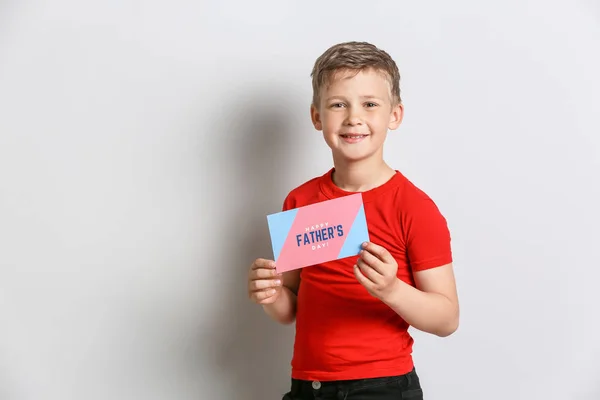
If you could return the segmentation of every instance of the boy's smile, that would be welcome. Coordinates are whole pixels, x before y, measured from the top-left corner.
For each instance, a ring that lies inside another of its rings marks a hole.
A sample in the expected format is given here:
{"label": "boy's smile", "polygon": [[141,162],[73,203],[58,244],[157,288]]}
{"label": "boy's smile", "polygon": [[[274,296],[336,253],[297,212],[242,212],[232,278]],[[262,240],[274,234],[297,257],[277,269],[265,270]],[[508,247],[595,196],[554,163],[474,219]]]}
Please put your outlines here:
{"label": "boy's smile", "polygon": [[326,142],[332,150],[335,160],[347,162],[359,161],[376,156],[382,156],[383,146],[388,129],[395,129],[400,125],[402,118],[402,105],[392,103],[391,87],[384,73],[371,69],[357,71],[339,71],[333,76],[329,84],[322,89],[318,108],[313,105],[310,110],[315,129],[322,131]]}
{"label": "boy's smile", "polygon": [[361,141],[369,135],[367,134],[357,134],[351,133],[349,134],[342,134],[341,137],[343,138],[345,142],[350,143],[357,143]]}

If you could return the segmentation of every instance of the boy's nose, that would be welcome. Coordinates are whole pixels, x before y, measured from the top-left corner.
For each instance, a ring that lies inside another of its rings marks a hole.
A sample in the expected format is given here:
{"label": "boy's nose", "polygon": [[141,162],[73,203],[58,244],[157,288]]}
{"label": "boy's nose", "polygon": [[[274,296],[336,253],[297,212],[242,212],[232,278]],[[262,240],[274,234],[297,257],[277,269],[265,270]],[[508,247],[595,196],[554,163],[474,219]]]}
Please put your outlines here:
{"label": "boy's nose", "polygon": [[357,111],[349,110],[349,112],[346,119],[346,124],[350,125],[351,126],[358,125],[362,124],[362,119],[360,115]]}

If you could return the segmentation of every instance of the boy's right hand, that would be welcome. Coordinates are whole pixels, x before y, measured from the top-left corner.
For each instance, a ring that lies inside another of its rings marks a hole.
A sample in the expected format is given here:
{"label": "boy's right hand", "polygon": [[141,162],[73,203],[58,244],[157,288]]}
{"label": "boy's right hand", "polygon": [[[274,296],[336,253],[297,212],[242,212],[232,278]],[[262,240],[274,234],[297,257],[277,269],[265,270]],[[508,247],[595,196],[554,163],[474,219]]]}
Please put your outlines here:
{"label": "boy's right hand", "polygon": [[279,296],[282,290],[283,278],[282,274],[278,274],[276,270],[274,261],[260,258],[253,262],[249,271],[248,286],[248,294],[251,300],[258,304],[271,304],[275,302]]}

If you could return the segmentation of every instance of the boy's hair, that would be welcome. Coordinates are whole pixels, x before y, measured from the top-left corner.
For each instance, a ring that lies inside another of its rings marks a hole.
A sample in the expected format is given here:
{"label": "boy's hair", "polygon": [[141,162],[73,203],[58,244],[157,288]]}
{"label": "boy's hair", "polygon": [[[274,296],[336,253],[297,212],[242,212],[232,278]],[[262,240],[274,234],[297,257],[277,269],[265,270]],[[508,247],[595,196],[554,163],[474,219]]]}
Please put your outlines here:
{"label": "boy's hair", "polygon": [[397,104],[401,103],[400,88],[400,74],[397,66],[395,62],[388,53],[367,42],[360,42],[352,41],[337,44],[329,48],[316,60],[311,74],[313,91],[313,105],[318,108],[320,100],[320,91],[322,87],[328,85],[336,72],[344,70],[350,70],[358,73],[363,70],[372,69],[384,73],[389,81],[391,89],[392,102]]}

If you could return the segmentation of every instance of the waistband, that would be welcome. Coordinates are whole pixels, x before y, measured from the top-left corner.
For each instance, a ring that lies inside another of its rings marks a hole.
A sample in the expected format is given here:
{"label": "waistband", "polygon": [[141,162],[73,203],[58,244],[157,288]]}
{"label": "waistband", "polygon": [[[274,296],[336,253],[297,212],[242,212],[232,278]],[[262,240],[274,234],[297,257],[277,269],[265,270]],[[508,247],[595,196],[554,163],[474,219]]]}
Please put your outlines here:
{"label": "waistband", "polygon": [[352,380],[326,381],[311,381],[295,379],[291,379],[291,394],[298,395],[311,393],[316,396],[317,395],[326,396],[356,391],[367,387],[380,386],[392,384],[397,384],[401,387],[408,387],[414,379],[418,380],[415,368],[408,373],[403,375],[383,377]]}

